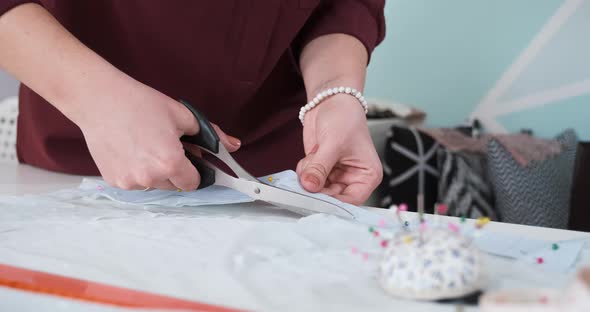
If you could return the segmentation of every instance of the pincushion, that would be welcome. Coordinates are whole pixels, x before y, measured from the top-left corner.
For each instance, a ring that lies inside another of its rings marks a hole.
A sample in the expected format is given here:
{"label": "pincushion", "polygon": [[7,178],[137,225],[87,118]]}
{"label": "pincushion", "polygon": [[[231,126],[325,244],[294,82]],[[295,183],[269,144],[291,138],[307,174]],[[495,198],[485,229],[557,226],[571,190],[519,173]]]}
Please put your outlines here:
{"label": "pincushion", "polygon": [[457,232],[439,228],[430,228],[419,231],[407,232],[401,232],[390,241],[380,264],[379,281],[382,287],[391,295],[407,299],[430,300],[448,299],[465,296],[478,290],[481,284],[481,257],[478,250],[471,243],[469,239]]}

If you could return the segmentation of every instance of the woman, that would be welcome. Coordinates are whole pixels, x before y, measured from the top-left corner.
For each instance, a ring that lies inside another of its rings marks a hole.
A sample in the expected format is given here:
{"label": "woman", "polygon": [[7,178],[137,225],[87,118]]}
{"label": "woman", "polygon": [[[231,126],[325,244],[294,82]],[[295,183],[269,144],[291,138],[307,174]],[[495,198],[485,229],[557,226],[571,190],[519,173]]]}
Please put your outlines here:
{"label": "woman", "polygon": [[353,204],[364,202],[381,180],[381,166],[369,135],[361,102],[354,95],[342,93],[327,97],[303,116],[303,131],[298,116],[300,107],[326,89],[340,86],[363,90],[366,67],[371,51],[384,37],[383,0],[315,0],[155,1],[1,0],[0,5],[0,66],[21,81],[17,150],[21,162],[51,170],[84,175],[101,174],[108,183],[124,189],[194,189],[199,183],[199,174],[185,156],[179,136],[198,133],[198,126],[191,113],[175,99],[187,99],[215,124],[223,143],[246,169],[257,176],[296,167],[302,185],[309,191],[326,193]]}

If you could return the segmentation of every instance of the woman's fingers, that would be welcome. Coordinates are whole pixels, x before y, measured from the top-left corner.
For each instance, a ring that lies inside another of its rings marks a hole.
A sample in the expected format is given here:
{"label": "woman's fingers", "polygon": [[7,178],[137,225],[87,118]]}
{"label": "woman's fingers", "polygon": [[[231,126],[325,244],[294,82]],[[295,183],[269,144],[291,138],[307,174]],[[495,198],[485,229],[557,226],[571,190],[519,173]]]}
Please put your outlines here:
{"label": "woman's fingers", "polygon": [[240,147],[242,142],[238,139],[223,132],[220,127],[215,124],[212,124],[212,125],[219,137],[221,142],[224,146],[229,152],[233,152],[237,151]]}
{"label": "woman's fingers", "polygon": [[368,184],[357,183],[355,184],[348,185],[339,193],[332,196],[342,201],[355,205],[362,205],[370,196],[372,192],[374,187]]}
{"label": "woman's fingers", "polygon": [[197,189],[200,183],[200,175],[197,170],[193,165],[188,158],[183,155],[183,159],[171,173],[169,180],[177,189],[184,191],[191,191]]}
{"label": "woman's fingers", "polygon": [[145,186],[151,188],[163,190],[178,190],[178,189],[170,180],[166,180],[164,181],[157,182],[152,186]]}

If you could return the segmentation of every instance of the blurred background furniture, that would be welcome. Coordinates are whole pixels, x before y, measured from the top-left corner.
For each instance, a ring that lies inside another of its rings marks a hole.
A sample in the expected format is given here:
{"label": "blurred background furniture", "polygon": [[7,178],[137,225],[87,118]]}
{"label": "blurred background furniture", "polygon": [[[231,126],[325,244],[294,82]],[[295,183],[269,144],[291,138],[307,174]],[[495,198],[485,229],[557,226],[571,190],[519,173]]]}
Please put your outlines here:
{"label": "blurred background furniture", "polygon": [[569,229],[579,231],[590,232],[590,142],[580,142],[578,146],[574,171],[572,191],[571,195]]}
{"label": "blurred background furniture", "polygon": [[18,102],[17,97],[10,97],[0,101],[0,162],[17,163],[16,148],[16,128],[18,112]]}

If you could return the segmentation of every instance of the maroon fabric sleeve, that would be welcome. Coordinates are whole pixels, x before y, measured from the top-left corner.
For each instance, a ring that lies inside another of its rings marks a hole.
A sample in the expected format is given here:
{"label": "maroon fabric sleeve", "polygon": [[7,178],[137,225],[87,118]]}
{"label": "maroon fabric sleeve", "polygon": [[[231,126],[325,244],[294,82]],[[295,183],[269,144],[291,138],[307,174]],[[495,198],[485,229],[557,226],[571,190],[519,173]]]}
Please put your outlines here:
{"label": "maroon fabric sleeve", "polygon": [[314,9],[314,12],[301,31],[293,44],[293,51],[296,63],[298,63],[300,54],[304,46],[314,39],[323,35],[339,33],[351,35],[355,37],[362,42],[367,50],[369,58],[373,50],[385,38],[385,23],[384,10],[385,0],[322,0],[318,6]]}
{"label": "maroon fabric sleeve", "polygon": [[40,0],[0,0],[0,16],[7,12],[13,8],[19,5],[27,3],[35,3],[40,4]]}

